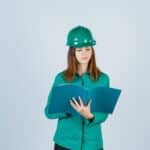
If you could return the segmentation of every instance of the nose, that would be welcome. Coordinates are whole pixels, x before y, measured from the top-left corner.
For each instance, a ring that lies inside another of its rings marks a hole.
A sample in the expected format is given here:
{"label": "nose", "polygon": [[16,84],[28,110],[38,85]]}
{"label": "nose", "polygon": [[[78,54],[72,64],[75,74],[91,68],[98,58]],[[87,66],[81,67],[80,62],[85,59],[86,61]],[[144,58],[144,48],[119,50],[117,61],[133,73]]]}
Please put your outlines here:
{"label": "nose", "polygon": [[85,49],[83,49],[82,52],[84,54],[88,53],[89,52]]}

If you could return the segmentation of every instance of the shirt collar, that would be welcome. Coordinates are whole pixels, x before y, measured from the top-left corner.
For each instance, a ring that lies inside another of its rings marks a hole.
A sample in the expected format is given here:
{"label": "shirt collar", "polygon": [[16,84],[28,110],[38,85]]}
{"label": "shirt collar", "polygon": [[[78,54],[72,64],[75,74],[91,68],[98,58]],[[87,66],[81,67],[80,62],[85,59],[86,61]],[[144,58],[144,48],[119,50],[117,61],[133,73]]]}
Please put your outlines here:
{"label": "shirt collar", "polygon": [[90,71],[86,71],[86,72],[81,75],[77,73],[79,72],[74,73],[76,74],[76,76],[80,77],[91,74],[88,72]]}

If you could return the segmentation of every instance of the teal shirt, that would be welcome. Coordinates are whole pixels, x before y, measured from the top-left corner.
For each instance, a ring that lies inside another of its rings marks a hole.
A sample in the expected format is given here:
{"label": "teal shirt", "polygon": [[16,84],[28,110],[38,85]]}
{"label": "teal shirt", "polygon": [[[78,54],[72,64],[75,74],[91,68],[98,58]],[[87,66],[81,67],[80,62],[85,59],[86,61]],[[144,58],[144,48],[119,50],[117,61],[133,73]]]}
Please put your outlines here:
{"label": "teal shirt", "polygon": [[[53,140],[56,143],[64,147],[68,148],[72,150],[98,150],[102,148],[103,148],[103,140],[102,135],[101,124],[108,118],[108,114],[103,113],[99,112],[92,112],[94,115],[94,119],[91,123],[88,119],[84,118],[80,118],[79,116],[69,116],[65,113],[61,113],[51,114],[48,113],[48,108],[50,104],[51,90],[50,91],[48,97],[47,103],[45,107],[44,112],[47,118],[50,119],[54,119],[58,118],[57,126]],[[72,82],[69,82],[64,79],[63,71],[58,73],[55,77],[52,87],[55,86],[62,84],[72,84],[76,85],[81,86],[88,89],[98,86],[102,86],[109,87],[109,77],[107,73],[101,72],[100,76],[96,82],[92,80],[91,81],[90,74],[87,72],[82,75],[77,74]]]}

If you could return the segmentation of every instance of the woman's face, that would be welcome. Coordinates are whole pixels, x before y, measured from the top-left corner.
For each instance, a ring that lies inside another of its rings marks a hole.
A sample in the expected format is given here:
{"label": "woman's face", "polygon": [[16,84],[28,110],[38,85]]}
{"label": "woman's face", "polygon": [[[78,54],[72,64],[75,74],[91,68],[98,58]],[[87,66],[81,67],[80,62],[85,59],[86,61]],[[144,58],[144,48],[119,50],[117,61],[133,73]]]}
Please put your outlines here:
{"label": "woman's face", "polygon": [[88,63],[92,55],[92,50],[91,46],[87,46],[87,47],[76,48],[75,51],[75,55],[78,62],[79,63]]}

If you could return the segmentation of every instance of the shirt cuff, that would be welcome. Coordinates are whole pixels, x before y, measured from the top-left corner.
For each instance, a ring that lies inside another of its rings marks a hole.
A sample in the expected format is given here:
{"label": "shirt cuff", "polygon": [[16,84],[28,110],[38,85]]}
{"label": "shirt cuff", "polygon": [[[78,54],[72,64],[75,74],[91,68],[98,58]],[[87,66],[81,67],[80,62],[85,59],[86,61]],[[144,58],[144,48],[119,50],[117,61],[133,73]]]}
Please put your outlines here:
{"label": "shirt cuff", "polygon": [[94,122],[93,121],[95,117],[94,115],[92,118],[88,119],[88,123]]}

